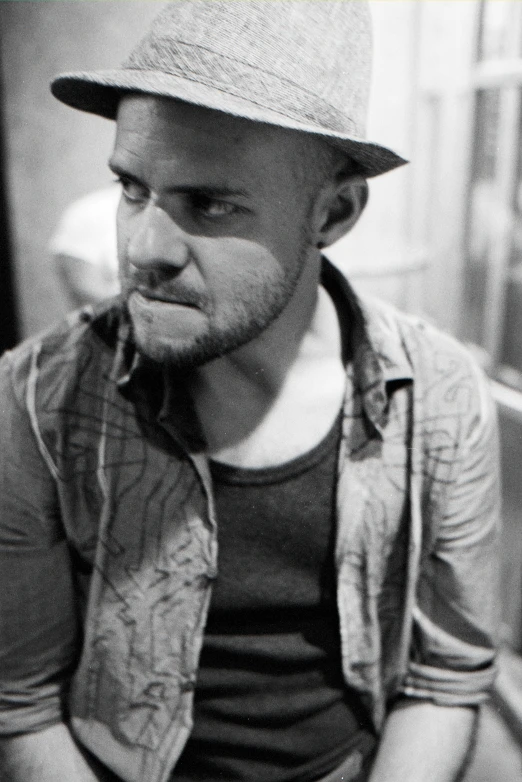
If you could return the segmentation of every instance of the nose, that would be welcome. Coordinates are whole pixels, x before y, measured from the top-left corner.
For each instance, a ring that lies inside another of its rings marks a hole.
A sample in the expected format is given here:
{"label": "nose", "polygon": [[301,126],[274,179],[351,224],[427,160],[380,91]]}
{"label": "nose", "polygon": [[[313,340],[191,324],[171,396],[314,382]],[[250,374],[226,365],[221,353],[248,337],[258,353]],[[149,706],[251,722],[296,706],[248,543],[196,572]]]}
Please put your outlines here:
{"label": "nose", "polygon": [[127,241],[126,254],[128,262],[137,269],[147,269],[180,270],[187,264],[190,254],[187,244],[187,236],[165,210],[154,204],[149,204],[141,213],[133,218]]}

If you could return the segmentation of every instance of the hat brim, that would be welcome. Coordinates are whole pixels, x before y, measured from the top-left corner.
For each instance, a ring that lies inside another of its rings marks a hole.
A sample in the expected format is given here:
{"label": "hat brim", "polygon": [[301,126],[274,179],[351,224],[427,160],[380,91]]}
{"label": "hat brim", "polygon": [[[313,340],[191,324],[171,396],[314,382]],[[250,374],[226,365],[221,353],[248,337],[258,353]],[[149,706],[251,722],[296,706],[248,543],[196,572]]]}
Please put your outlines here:
{"label": "hat brim", "polygon": [[373,177],[390,171],[409,162],[388,148],[348,135],[329,130],[319,125],[309,124],[256,103],[186,77],[157,71],[129,69],[124,68],[105,71],[66,73],[55,78],[51,85],[51,91],[58,100],[74,108],[115,120],[119,102],[123,94],[137,92],[176,99],[251,120],[275,125],[316,135],[343,151],[359,165],[361,174],[367,177]]}

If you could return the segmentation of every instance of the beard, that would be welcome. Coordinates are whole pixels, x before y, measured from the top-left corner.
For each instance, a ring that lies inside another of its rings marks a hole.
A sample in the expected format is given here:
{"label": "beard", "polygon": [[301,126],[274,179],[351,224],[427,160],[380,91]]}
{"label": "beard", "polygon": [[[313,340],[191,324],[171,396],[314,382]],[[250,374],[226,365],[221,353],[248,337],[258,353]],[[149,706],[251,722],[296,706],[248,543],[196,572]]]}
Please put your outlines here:
{"label": "beard", "polygon": [[[173,305],[161,302],[156,306],[140,305],[132,290],[126,297],[126,305],[130,319],[133,337],[139,352],[156,362],[176,370],[189,370],[224,356],[247,344],[262,334],[283,312],[295,293],[306,262],[308,246],[304,241],[290,274],[280,267],[268,277],[260,273],[250,273],[247,280],[243,279],[238,290],[229,292],[226,301],[219,300],[214,303],[209,297],[199,297],[178,287],[178,295],[182,293],[182,299],[197,303],[192,311],[182,312],[177,320]],[[188,317],[188,325],[180,322]],[[172,287],[177,288],[174,280]]]}

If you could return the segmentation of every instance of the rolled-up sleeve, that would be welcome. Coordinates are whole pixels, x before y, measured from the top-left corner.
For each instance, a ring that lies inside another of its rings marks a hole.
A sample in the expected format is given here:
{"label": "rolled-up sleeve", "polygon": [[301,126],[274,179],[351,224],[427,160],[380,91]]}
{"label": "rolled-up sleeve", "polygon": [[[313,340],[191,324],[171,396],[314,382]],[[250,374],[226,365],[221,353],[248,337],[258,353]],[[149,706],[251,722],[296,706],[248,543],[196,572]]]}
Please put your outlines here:
{"label": "rolled-up sleeve", "polygon": [[454,448],[449,447],[443,458],[451,454],[451,470],[445,486],[439,488],[433,522],[434,536],[421,562],[416,603],[413,612],[413,639],[411,659],[403,690],[406,695],[429,699],[442,705],[474,705],[486,699],[495,677],[495,649],[500,613],[499,582],[500,567],[499,546],[500,505],[498,439],[496,412],[485,377],[472,368],[475,379],[467,408],[463,413]]}
{"label": "rolled-up sleeve", "polygon": [[0,362],[0,735],[36,731],[63,719],[63,706],[69,675],[75,663],[77,651],[77,622],[69,553],[61,525],[55,482],[39,450],[37,441],[22,400],[14,394],[9,355],[5,355]]}

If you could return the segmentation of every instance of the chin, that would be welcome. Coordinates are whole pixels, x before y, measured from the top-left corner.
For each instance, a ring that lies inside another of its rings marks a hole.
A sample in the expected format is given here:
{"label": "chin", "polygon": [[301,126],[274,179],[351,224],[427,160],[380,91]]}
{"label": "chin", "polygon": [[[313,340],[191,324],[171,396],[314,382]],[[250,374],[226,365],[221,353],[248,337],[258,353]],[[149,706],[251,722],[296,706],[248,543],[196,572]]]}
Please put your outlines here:
{"label": "chin", "polygon": [[260,327],[250,323],[249,328],[216,330],[216,332],[207,331],[192,338],[165,339],[158,339],[157,335],[152,335],[149,330],[134,324],[134,340],[139,352],[155,362],[177,369],[193,369],[229,354],[253,340],[264,330]]}
{"label": "chin", "polygon": [[141,353],[157,363],[168,365],[175,368],[188,369],[197,367],[227,355],[255,340],[279,315],[287,299],[282,297],[280,302],[269,301],[255,308],[247,308],[240,306],[229,307],[216,318],[193,316],[182,321],[177,317],[171,317],[170,311],[166,309],[167,317],[159,317],[152,307],[152,313],[133,306],[128,307],[135,343]]}
{"label": "chin", "polygon": [[185,339],[160,340],[141,333],[139,329],[134,330],[134,340],[138,350],[141,354],[159,364],[171,367],[175,369],[192,369],[215,359],[224,353],[221,345],[217,347],[212,339],[196,338],[191,340]]}
{"label": "chin", "polygon": [[159,364],[172,366],[178,368],[187,368],[196,366],[201,362],[197,359],[200,352],[195,345],[186,343],[178,344],[174,341],[166,342],[150,339],[140,338],[139,334],[135,334],[135,342],[139,352],[148,358]]}
{"label": "chin", "polygon": [[167,327],[160,328],[153,318],[148,319],[141,314],[133,313],[131,308],[130,315],[134,343],[141,354],[159,364],[182,368],[196,366],[205,361],[200,344],[206,342],[205,334],[194,334],[186,333],[182,335],[174,336],[170,332],[174,330]]}

